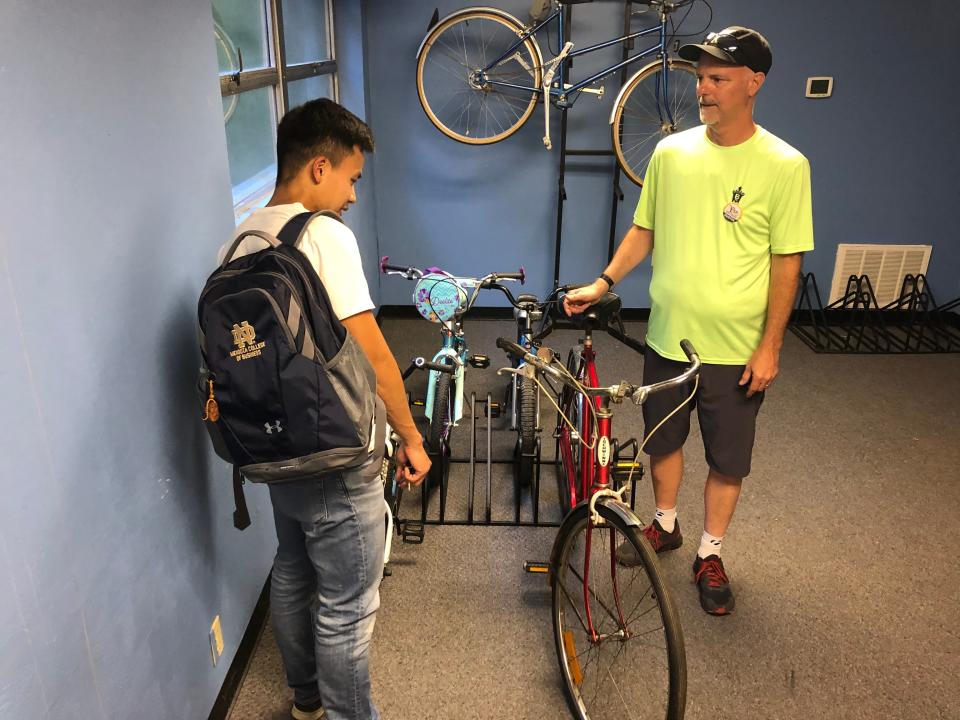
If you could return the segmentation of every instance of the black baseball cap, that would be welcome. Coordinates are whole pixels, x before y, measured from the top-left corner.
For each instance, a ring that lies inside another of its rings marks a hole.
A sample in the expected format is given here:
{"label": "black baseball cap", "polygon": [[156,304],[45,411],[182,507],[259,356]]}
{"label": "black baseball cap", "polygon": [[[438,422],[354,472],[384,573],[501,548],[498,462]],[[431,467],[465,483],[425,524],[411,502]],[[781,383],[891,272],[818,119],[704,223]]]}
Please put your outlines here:
{"label": "black baseball cap", "polygon": [[757,31],[740,26],[730,26],[718,32],[712,32],[707,35],[702,43],[685,45],[679,48],[678,53],[681,58],[692,61],[697,61],[704,51],[717,59],[733,64],[747,67],[756,72],[768,73],[772,64],[772,53],[768,41]]}

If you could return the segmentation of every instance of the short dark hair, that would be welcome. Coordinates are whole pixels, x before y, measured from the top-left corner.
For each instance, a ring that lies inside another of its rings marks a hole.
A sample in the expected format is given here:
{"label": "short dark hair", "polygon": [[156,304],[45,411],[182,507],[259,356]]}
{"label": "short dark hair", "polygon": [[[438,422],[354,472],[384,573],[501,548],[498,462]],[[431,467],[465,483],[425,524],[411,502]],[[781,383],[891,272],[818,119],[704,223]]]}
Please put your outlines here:
{"label": "short dark hair", "polygon": [[313,100],[292,109],[285,114],[277,128],[277,185],[292,180],[303,166],[313,158],[323,154],[336,166],[358,146],[363,152],[373,152],[374,140],[370,127],[344,107],[326,98]]}

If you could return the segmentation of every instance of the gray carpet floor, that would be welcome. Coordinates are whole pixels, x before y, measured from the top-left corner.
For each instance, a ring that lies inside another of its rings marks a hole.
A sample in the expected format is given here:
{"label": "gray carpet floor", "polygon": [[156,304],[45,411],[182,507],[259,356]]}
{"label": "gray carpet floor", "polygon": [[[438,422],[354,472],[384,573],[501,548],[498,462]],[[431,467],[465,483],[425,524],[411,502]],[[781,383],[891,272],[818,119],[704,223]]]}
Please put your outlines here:
{"label": "gray carpet floor", "polygon": [[[690,569],[703,521],[702,490],[707,469],[695,420],[689,441],[678,513],[688,541],[661,560],[680,614],[686,643],[688,674],[687,719],[843,718],[924,720],[960,718],[960,561],[960,355],[867,356],[815,354],[788,332],[780,374],[761,411],[753,465],[722,553],[737,599],[737,613],[720,619],[700,610]],[[428,527],[424,545],[393,544],[392,575],[384,580],[372,654],[373,694],[385,720],[567,717],[553,648],[549,592],[543,577],[523,573],[524,560],[546,560],[555,528]],[[269,626],[264,632],[229,718],[289,718],[290,697]],[[467,392],[502,394],[503,379],[494,374],[503,356],[494,345],[495,336],[512,332],[510,322],[483,320],[466,325],[472,350],[492,357],[490,370],[468,370]],[[436,326],[415,319],[389,319],[383,329],[403,368],[414,354],[433,354],[439,342]],[[597,338],[601,382],[640,378],[641,358],[603,335]],[[492,504],[494,519],[511,518],[512,489],[508,465],[493,466]],[[467,466],[455,465],[451,472],[447,517],[465,516]],[[637,436],[642,428],[639,409],[629,406],[614,412],[615,436]],[[540,510],[544,519],[557,518],[553,467],[544,465]],[[495,456],[507,458],[513,441],[503,419],[495,421]],[[638,489],[638,514],[650,517],[653,496],[647,481]],[[577,338],[572,331],[557,331],[548,344],[564,352]],[[469,441],[466,424],[453,436],[454,455],[466,455]],[[481,516],[485,500],[485,469],[480,468],[474,510]],[[414,375],[407,383],[415,398],[423,395],[424,375]],[[630,334],[642,338],[645,327],[630,324]],[[415,498],[407,497],[406,512],[416,514]],[[552,460],[552,443],[546,442],[544,460]]]}

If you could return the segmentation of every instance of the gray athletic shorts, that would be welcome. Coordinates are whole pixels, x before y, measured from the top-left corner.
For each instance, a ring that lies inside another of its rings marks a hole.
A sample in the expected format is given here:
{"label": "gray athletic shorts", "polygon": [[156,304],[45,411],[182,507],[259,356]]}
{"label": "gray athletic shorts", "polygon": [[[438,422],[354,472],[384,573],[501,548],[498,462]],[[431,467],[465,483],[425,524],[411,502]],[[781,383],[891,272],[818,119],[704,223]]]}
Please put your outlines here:
{"label": "gray athletic shorts", "polygon": [[[755,393],[750,399],[746,397],[747,386],[737,385],[745,366],[713,365],[703,364],[701,370],[699,388],[694,398],[667,421],[650,439],[645,448],[646,453],[657,456],[670,454],[683,446],[689,434],[691,411],[696,404],[707,464],[721,474],[738,478],[746,477],[750,471],[757,415],[764,398],[764,392]],[[691,393],[693,382],[686,385],[651,394],[643,406],[645,433],[649,433],[667,415]],[[645,353],[643,380],[645,385],[675,377],[683,372],[688,364],[667,359],[647,347]]]}

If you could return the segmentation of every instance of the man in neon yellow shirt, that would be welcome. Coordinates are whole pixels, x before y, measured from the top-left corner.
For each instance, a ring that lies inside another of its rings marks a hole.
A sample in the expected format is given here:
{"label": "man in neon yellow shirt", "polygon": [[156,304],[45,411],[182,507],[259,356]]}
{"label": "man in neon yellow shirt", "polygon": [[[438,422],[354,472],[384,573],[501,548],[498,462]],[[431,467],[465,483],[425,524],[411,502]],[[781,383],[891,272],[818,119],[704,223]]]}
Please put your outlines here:
{"label": "man in neon yellow shirt", "polygon": [[[691,406],[696,403],[709,469],[704,494],[704,530],[693,568],[703,609],[720,616],[734,611],[734,597],[720,556],[721,544],[735,510],[744,477],[749,474],[757,414],[767,390],[778,374],[780,351],[796,292],[804,252],[813,249],[809,162],[800,153],[753,122],[754,103],[773,61],[768,42],[754,30],[736,26],[708,35],[703,43],[683,46],[678,54],[697,63],[697,93],[702,126],[663,138],[650,160],[633,224],[603,274],[591,285],[566,295],[567,313],[583,312],[652,252],[651,307],[644,367],[644,384],[680,374],[686,361],[678,342],[690,338],[704,362],[696,397],[649,438],[644,450],[649,453],[657,511],[644,533],[658,552],[675,549],[683,543],[677,516],[677,496],[683,473],[683,446],[689,430]],[[691,393],[690,387],[651,396],[643,410],[647,434]],[[621,555],[624,564],[639,560]]]}

